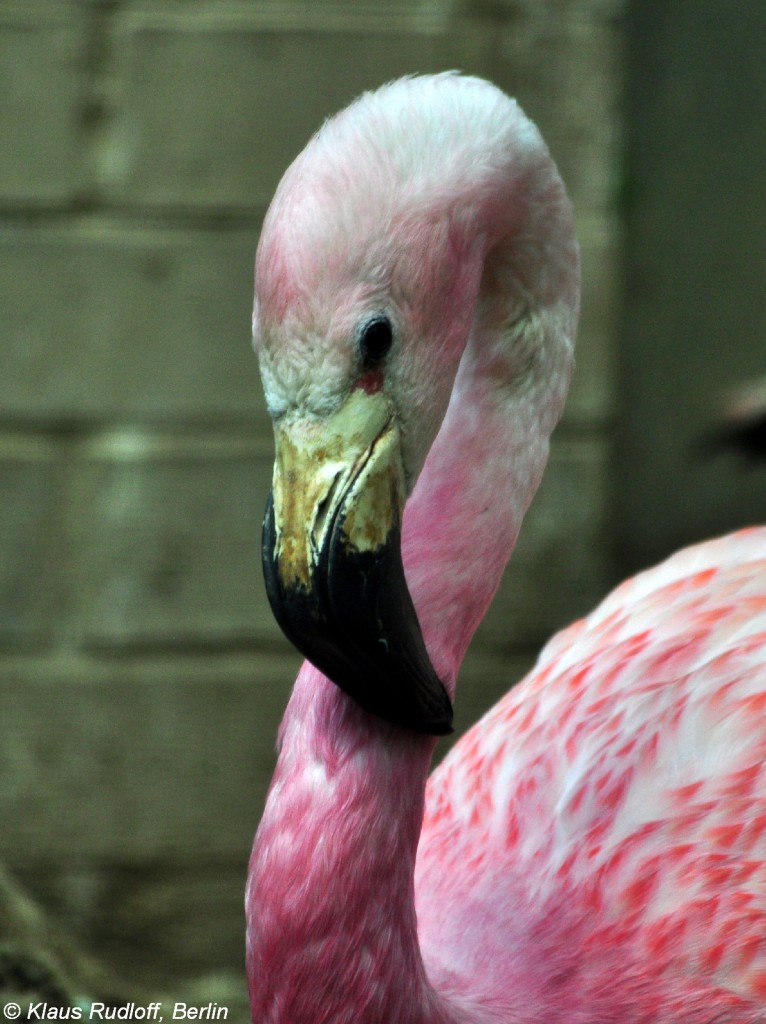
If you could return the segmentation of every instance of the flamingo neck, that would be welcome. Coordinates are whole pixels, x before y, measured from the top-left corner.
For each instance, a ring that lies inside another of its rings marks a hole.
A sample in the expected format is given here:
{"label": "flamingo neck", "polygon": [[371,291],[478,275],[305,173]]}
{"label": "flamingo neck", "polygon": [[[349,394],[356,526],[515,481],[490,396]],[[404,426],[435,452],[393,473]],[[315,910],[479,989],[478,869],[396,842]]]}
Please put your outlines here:
{"label": "flamingo neck", "polygon": [[379,1024],[382,1020],[407,1024],[444,1024],[453,1020],[427,981],[418,944],[413,882],[416,851],[422,823],[425,784],[434,741],[371,717],[307,662],[298,677],[281,729],[278,763],[252,855],[246,904],[248,916],[248,965],[254,1021],[264,1024],[315,1024],[332,1020],[334,1024]]}
{"label": "flamingo neck", "polygon": [[[405,572],[431,660],[451,693],[463,656],[496,591],[547,462],[550,435],[561,414],[570,379],[579,300],[579,255],[568,198],[545,147],[540,143],[529,148],[527,166],[507,188],[511,204],[497,222],[509,221],[503,234],[484,227],[484,247],[477,245],[465,259],[479,261],[472,274],[464,267],[464,279],[473,281],[476,292],[465,307],[470,290],[456,288],[444,299],[445,319],[462,326],[462,349],[444,418],[405,508],[402,547]],[[476,224],[492,224],[493,203],[476,213]],[[438,379],[448,376],[438,363],[434,371]]]}
{"label": "flamingo neck", "polygon": [[[527,509],[542,477],[549,451],[549,430],[541,426],[540,395],[535,388],[498,387],[486,357],[469,342],[457,375],[456,382],[443,424],[405,509],[402,546],[405,574],[432,663],[452,696],[463,656],[497,589],[516,542]],[[568,383],[568,367],[561,370]]]}

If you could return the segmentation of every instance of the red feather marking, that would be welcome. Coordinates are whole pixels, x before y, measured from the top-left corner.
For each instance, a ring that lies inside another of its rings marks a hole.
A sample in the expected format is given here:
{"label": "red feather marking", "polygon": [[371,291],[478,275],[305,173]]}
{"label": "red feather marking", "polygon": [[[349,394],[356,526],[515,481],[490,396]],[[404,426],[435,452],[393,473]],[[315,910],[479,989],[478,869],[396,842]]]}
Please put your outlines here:
{"label": "red feather marking", "polygon": [[356,384],[356,388],[363,390],[367,395],[372,395],[382,390],[384,383],[384,373],[382,368],[378,367],[363,374],[359,377]]}
{"label": "red feather marking", "polygon": [[766,970],[760,970],[750,974],[751,982],[751,988],[754,996],[766,1002]]}

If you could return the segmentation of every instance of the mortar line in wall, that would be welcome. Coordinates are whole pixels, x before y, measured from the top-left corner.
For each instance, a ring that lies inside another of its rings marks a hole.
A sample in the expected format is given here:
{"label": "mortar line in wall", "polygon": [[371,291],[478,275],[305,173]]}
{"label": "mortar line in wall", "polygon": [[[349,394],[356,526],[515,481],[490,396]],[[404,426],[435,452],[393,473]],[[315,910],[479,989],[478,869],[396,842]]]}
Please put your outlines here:
{"label": "mortar line in wall", "polygon": [[0,205],[0,229],[17,227],[64,228],[70,231],[92,227],[144,230],[236,231],[240,230],[259,231],[266,205],[203,208],[190,206],[154,207],[122,205],[79,197],[68,204],[47,206],[26,206]]}
{"label": "mortar line in wall", "polygon": [[129,432],[169,440],[213,440],[258,443],[269,425],[263,413],[235,415],[227,414],[154,415],[140,411],[133,414],[115,414],[107,416],[82,417],[75,415],[48,413],[18,415],[0,413],[0,439],[7,438],[32,439],[41,438],[57,441],[89,442],[105,435],[116,435]]}

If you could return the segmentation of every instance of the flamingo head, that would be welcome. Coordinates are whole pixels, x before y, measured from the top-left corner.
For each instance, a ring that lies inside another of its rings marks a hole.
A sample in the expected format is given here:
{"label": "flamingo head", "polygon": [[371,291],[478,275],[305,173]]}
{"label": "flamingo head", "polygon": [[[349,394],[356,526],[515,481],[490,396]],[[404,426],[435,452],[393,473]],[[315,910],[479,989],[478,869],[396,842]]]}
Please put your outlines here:
{"label": "flamingo head", "polygon": [[[274,478],[264,524],[264,572],[271,605],[282,630],[312,663],[370,712],[408,728],[437,735],[451,731],[453,707],[430,661],[405,579],[400,547],[403,508],[439,429],[468,340],[486,321],[512,319],[526,304],[524,273],[499,242],[523,230],[523,203],[509,200],[509,177],[522,180],[543,146],[534,127],[498,89],[476,79],[444,75],[399,81],[363,97],[327,123],[285,173],[265,219],[256,260],[254,339],[276,442]],[[503,359],[525,361],[523,345]],[[509,108],[514,119],[514,149],[509,146]]]}

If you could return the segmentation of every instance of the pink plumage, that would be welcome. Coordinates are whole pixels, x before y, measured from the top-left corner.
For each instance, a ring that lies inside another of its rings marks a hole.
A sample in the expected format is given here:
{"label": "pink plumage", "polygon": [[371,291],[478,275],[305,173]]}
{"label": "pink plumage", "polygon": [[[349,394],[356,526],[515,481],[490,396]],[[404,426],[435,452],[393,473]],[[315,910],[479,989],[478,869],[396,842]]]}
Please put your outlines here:
{"label": "pink plumage", "polygon": [[[248,885],[248,973],[255,1024],[753,1024],[766,1021],[766,531],[753,529],[689,549],[619,587],[589,617],[550,640],[534,670],[464,736],[429,779],[440,685],[451,699],[461,659],[498,583],[541,474],[568,384],[579,294],[577,249],[564,188],[539,134],[511,100],[485,82],[446,75],[400,81],[360,100],[325,126],[284,177],[264,226],[257,262],[255,340],[278,442],[273,506],[266,517],[273,602],[286,631],[298,643],[314,630],[308,650],[327,670],[303,663],[281,729],[277,768],[254,846]],[[419,664],[416,640],[399,671],[419,693],[415,707],[376,690],[375,674],[397,644],[374,592],[347,603],[345,588],[374,577],[376,559],[399,529],[392,508],[408,495],[401,532],[404,573],[434,676]],[[375,619],[373,654],[357,636],[359,606]],[[370,509],[394,516],[385,544]],[[340,425],[351,424],[353,459]],[[339,587],[333,571],[352,564]]]}
{"label": "pink plumage", "polygon": [[[466,948],[470,949],[470,971],[483,989],[504,998],[509,986],[516,990],[517,1020],[754,1021],[766,1018],[766,530],[757,528],[688,549],[621,586],[588,617],[555,637],[542,652],[537,667],[469,732],[431,777],[416,871],[417,908],[424,959],[433,983],[444,991],[464,976]],[[481,907],[491,909],[492,927],[471,926]],[[524,1017],[523,1006],[535,1006],[535,1015]]]}

